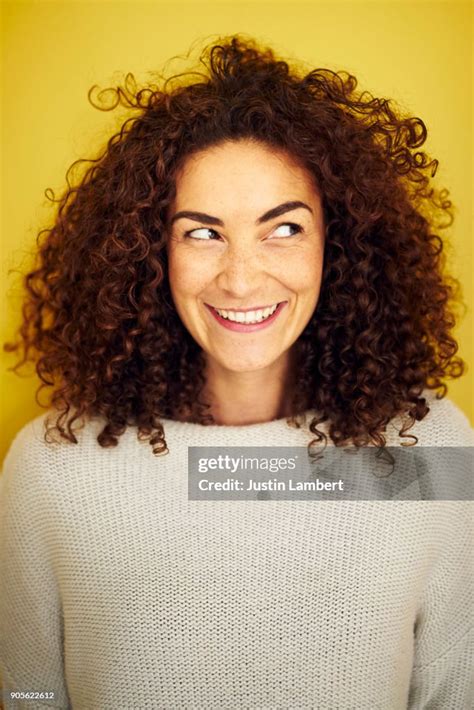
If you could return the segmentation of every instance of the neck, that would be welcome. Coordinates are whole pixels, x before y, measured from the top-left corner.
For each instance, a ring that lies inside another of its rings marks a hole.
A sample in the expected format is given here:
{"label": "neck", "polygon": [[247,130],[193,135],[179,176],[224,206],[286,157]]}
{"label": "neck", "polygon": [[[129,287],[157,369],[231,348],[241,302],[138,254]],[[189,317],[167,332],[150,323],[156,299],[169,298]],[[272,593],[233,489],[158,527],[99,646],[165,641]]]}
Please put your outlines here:
{"label": "neck", "polygon": [[242,372],[229,371],[224,368],[214,361],[206,361],[206,376],[205,399],[211,403],[210,411],[216,424],[234,426],[262,423],[291,416],[290,401],[292,375],[290,358],[286,357],[283,361],[278,361],[267,367],[257,370]]}

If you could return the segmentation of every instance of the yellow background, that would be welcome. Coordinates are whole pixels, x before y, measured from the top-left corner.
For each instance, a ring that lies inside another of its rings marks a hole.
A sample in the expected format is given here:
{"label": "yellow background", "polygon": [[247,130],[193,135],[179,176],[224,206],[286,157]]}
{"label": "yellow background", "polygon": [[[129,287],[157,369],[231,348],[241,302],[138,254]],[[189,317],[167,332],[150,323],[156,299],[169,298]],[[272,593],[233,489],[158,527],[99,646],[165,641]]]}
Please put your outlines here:
{"label": "yellow background", "polygon": [[[457,218],[449,234],[451,271],[460,279],[469,311],[456,333],[460,343],[460,353],[469,364],[473,362],[472,195],[472,58],[472,5],[452,0],[427,1],[405,0],[392,1],[308,2],[274,0],[202,2],[150,2],[17,0],[3,3],[2,42],[3,157],[2,186],[2,277],[6,280],[1,341],[10,339],[18,320],[18,276],[6,276],[9,268],[25,269],[39,229],[50,226],[51,207],[43,195],[46,187],[61,191],[68,166],[79,157],[91,157],[121,121],[120,112],[102,113],[87,103],[87,92],[93,84],[105,87],[117,84],[130,70],[140,82],[149,79],[148,71],[159,70],[172,57],[185,54],[193,43],[213,40],[216,35],[246,33],[274,47],[284,58],[298,58],[312,68],[317,66],[349,71],[358,77],[360,89],[367,89],[377,96],[394,99],[404,110],[423,119],[428,128],[427,152],[440,160],[436,184],[449,187]],[[5,370],[17,360],[2,352],[2,410],[0,459],[18,429],[43,410],[33,400],[39,380],[35,377],[21,378]],[[449,395],[468,415],[474,424],[474,379],[471,373],[449,385]],[[177,60],[168,66],[177,72],[187,66],[184,60]],[[39,398],[47,402],[44,389]]]}

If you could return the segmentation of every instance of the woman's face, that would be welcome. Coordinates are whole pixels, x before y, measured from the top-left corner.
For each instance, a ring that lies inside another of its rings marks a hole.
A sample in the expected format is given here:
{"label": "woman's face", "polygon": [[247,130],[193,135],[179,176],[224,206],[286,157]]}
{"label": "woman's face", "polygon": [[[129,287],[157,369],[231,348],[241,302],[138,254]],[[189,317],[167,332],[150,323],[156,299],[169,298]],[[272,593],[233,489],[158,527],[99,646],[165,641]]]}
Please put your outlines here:
{"label": "woman's face", "polygon": [[283,152],[249,141],[231,141],[209,148],[187,159],[177,177],[175,199],[170,208],[168,223],[169,236],[168,243],[169,280],[174,304],[185,327],[213,363],[229,371],[242,372],[257,370],[274,365],[277,361],[286,362],[291,348],[311,318],[317,303],[321,285],[324,243],[324,226],[321,202],[310,174]]}

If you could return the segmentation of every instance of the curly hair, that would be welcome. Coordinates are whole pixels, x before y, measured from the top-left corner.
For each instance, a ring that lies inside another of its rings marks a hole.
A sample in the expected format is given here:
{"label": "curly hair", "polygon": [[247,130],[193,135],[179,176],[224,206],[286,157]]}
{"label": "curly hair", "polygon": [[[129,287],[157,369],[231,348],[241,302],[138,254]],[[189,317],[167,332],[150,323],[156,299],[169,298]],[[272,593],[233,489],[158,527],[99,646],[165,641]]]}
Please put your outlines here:
{"label": "curly hair", "polygon": [[[199,71],[176,75],[138,89],[133,74],[127,74],[122,85],[98,93],[105,104],[96,105],[89,90],[89,99],[96,108],[111,110],[120,104],[133,112],[97,158],[73,162],[66,175],[67,187],[57,201],[50,189],[45,194],[58,205],[52,228],[39,231],[34,268],[24,276],[23,320],[14,343],[3,344],[9,353],[23,347],[23,358],[13,370],[32,359],[42,383],[38,388],[52,387],[51,404],[60,413],[55,424],[62,438],[78,443],[71,423],[83,415],[104,417],[106,422],[97,440],[102,447],[115,446],[128,425],[138,427],[137,438],[149,440],[154,455],[168,452],[161,417],[204,424],[215,423],[201,397],[205,383],[203,354],[178,317],[172,301],[167,273],[166,232],[167,208],[174,196],[176,172],[190,154],[227,140],[251,139],[287,151],[312,173],[321,194],[325,226],[325,249],[321,293],[315,312],[297,342],[298,361],[289,425],[300,426],[298,416],[310,408],[316,410],[309,427],[316,443],[327,442],[327,435],[317,427],[326,421],[333,445],[386,446],[385,427],[396,415],[405,415],[398,436],[417,442],[407,431],[430,411],[422,391],[433,388],[440,399],[448,391],[443,379],[462,376],[465,367],[452,334],[460,284],[446,274],[442,240],[435,232],[453,222],[446,190],[437,191],[432,184],[438,162],[418,150],[428,134],[421,118],[405,117],[387,100],[356,92],[357,79],[348,72],[317,68],[307,73],[277,58],[271,49],[262,49],[252,40],[239,35],[221,39],[201,53]],[[75,186],[68,181],[73,167],[84,162],[90,164]]]}

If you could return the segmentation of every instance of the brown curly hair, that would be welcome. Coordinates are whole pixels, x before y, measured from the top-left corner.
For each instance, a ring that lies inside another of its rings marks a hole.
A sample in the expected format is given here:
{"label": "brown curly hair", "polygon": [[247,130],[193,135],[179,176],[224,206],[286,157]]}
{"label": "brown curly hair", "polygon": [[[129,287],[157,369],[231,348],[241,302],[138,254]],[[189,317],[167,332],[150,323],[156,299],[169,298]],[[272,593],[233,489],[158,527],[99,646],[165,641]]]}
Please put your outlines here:
{"label": "brown curly hair", "polygon": [[[438,191],[431,185],[438,163],[419,150],[428,133],[422,119],[402,116],[389,101],[356,91],[357,79],[348,73],[316,68],[307,74],[242,36],[232,36],[204,49],[198,71],[172,77],[138,90],[133,75],[128,73],[122,86],[101,91],[98,98],[112,102],[96,106],[88,92],[91,104],[106,111],[120,104],[133,112],[96,159],[74,162],[67,174],[67,188],[54,202],[59,203],[52,228],[39,232],[35,266],[24,278],[23,320],[15,342],[3,345],[6,351],[25,350],[14,370],[33,359],[42,387],[53,387],[51,403],[60,413],[55,426],[64,439],[78,443],[70,424],[83,415],[105,417],[106,423],[97,440],[102,447],[115,446],[128,425],[138,426],[138,439],[149,439],[155,455],[168,451],[161,417],[204,424],[215,423],[202,399],[204,354],[182,324],[174,308],[167,276],[166,230],[167,208],[173,198],[176,172],[190,154],[223,141],[250,138],[290,152],[314,176],[322,198],[326,232],[322,288],[317,308],[297,342],[298,361],[290,423],[299,427],[298,414],[314,408],[310,429],[319,443],[328,439],[317,425],[328,420],[328,433],[334,444],[385,447],[384,428],[397,415],[406,414],[399,436],[415,440],[406,430],[430,411],[422,394],[425,388],[438,390],[438,399],[447,393],[443,378],[462,376],[465,364],[456,354],[457,344],[450,332],[455,323],[454,306],[459,297],[459,283],[444,274],[443,242],[434,232],[453,221],[446,190]],[[75,187],[69,183],[70,169],[81,163],[91,163]]]}

